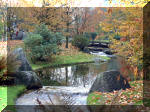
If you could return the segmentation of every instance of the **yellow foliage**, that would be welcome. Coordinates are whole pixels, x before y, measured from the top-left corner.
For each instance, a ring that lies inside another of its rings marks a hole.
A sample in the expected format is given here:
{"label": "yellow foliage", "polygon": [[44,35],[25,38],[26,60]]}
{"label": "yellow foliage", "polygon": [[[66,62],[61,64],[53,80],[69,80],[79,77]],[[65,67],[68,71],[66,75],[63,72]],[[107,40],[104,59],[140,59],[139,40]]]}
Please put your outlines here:
{"label": "yellow foliage", "polygon": [[119,6],[120,7],[144,7],[150,0],[118,0],[114,3],[115,2],[110,2],[113,0],[109,0],[111,5],[114,7],[118,6],[117,7]]}
{"label": "yellow foliage", "polygon": [[[122,37],[124,37],[120,40],[117,40],[113,38],[114,36],[114,34],[110,34],[109,37],[111,40],[113,44],[110,47],[120,55],[125,57],[129,65],[131,65],[132,68],[133,66],[133,71],[136,77],[139,74],[141,74],[140,70],[138,70],[138,66],[141,65],[142,65],[143,61],[142,62],[143,56],[143,24],[142,17],[143,19],[142,12],[142,8],[115,8],[113,9],[112,10],[112,14],[111,16],[106,14],[106,18],[102,24],[101,25],[103,30],[107,32],[112,31],[121,36]],[[122,13],[127,16],[122,16],[118,14],[120,14],[120,11],[122,11]],[[113,16],[114,15],[116,16]],[[127,18],[124,18],[125,17]]]}
{"label": "yellow foliage", "polygon": [[13,2],[11,2],[11,0],[7,1],[2,1],[6,3],[7,3],[9,7],[53,7],[68,6],[74,6],[76,2],[80,2],[80,0],[16,0]]}

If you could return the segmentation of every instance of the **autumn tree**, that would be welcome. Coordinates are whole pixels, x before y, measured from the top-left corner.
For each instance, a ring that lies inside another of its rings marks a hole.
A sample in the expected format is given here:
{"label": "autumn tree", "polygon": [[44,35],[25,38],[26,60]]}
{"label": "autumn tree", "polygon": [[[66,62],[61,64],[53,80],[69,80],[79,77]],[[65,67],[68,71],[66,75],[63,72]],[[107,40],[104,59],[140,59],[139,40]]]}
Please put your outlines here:
{"label": "autumn tree", "polygon": [[[109,37],[111,40],[113,44],[111,47],[113,49],[120,55],[124,56],[126,59],[128,64],[130,65],[135,76],[140,75],[142,75],[142,71],[143,47],[143,37],[142,30],[143,32],[142,25],[143,27],[142,13],[142,8],[108,8],[108,10],[105,14],[106,18],[102,24],[101,22],[101,26],[102,26],[104,31],[108,32],[112,32],[114,33],[109,33]],[[116,34],[120,35],[122,37],[121,40],[117,40],[113,38]]]}
{"label": "autumn tree", "polygon": [[0,1],[0,39],[4,40],[4,37],[6,39],[7,38],[6,34],[6,30],[8,29],[6,29],[7,23],[7,6],[8,8],[7,4],[2,1]]}
{"label": "autumn tree", "polygon": [[99,9],[101,8],[95,8],[83,7],[85,8],[80,8],[78,12],[75,17],[79,19],[76,19],[74,26],[74,30],[75,28],[77,35],[78,33],[81,34],[88,34],[86,33],[90,34],[92,31],[93,33],[97,32],[97,30],[99,26],[99,22],[102,21],[103,16],[102,13],[103,11]]}
{"label": "autumn tree", "polygon": [[62,32],[62,29],[64,24],[61,17],[61,8],[51,7],[52,8],[46,7],[42,7],[44,8],[36,8],[32,9],[34,10],[34,12],[33,16],[37,18],[38,21],[39,19],[39,23],[43,23],[47,25],[50,30],[54,32]]}
{"label": "autumn tree", "polygon": [[66,38],[66,48],[68,48],[68,44],[69,38],[71,35],[71,34],[73,27],[73,22],[74,22],[76,18],[75,19],[73,15],[76,9],[77,8],[65,7],[60,8],[56,7],[51,8],[47,7],[43,7],[45,8],[36,8],[35,11],[35,15],[40,22],[41,23],[45,23],[51,31],[56,32],[62,32]]}
{"label": "autumn tree", "polygon": [[79,27],[80,34],[84,34],[82,33],[87,32],[88,22],[91,22],[88,20],[90,17],[90,13],[89,15],[90,9],[91,8],[83,8],[81,12],[82,16],[81,14],[80,28]]}
{"label": "autumn tree", "polygon": [[75,20],[76,19],[71,18],[73,17],[73,12],[74,12],[76,8],[67,7],[63,7],[65,8],[62,8],[62,15],[61,13],[62,20],[64,24],[64,28],[63,26],[64,30],[64,34],[66,37],[66,48],[68,48],[69,38],[71,35],[71,33],[70,33],[73,27],[72,26],[72,25]]}
{"label": "autumn tree", "polygon": [[18,27],[18,29],[23,30],[27,30],[25,31],[32,32],[34,29],[36,24],[39,24],[39,22],[33,15],[33,10],[34,8],[18,7],[9,7],[7,10],[7,25],[8,35],[9,33],[11,38],[14,32],[14,24],[18,25],[15,27]]}
{"label": "autumn tree", "polygon": [[81,25],[81,21],[83,12],[82,14],[82,12],[83,8],[76,8],[76,9],[73,14],[73,16],[74,20],[75,20],[73,24],[74,26],[74,36],[75,34],[79,35],[80,34],[80,30],[79,32]]}

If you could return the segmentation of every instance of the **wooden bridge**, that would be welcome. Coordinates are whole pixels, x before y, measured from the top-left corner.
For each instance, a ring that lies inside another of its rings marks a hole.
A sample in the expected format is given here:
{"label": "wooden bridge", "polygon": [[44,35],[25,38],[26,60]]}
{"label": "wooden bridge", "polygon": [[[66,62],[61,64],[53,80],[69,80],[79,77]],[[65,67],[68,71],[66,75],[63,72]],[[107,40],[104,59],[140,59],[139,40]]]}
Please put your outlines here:
{"label": "wooden bridge", "polygon": [[86,47],[85,47],[84,51],[88,53],[91,52],[104,52],[104,53],[112,55],[113,54],[109,48],[109,44],[110,46],[111,42],[95,41],[91,41],[89,45]]}
{"label": "wooden bridge", "polygon": [[98,41],[91,41],[89,45],[87,46],[90,47],[96,47],[105,48],[109,48],[109,45],[112,43],[108,42]]}

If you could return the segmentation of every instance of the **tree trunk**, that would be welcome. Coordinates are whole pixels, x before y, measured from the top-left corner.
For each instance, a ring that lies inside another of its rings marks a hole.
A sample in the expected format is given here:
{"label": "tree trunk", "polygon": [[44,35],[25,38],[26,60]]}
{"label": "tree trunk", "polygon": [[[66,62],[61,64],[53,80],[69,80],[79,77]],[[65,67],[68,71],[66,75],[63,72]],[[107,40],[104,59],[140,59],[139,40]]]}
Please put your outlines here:
{"label": "tree trunk", "polygon": [[70,37],[66,36],[66,48],[68,48],[68,42],[69,44],[68,38]]}
{"label": "tree trunk", "polygon": [[66,48],[68,48],[69,38],[68,33],[69,35],[69,21],[67,24],[67,30],[66,43]]}

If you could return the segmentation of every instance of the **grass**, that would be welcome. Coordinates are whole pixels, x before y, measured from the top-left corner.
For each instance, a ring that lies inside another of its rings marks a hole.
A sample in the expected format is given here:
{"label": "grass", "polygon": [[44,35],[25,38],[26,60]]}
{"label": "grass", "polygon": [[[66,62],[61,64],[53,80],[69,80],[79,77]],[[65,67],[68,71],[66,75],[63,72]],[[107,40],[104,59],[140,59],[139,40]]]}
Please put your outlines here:
{"label": "grass", "polygon": [[[69,48],[65,48],[65,43],[63,43],[61,47],[60,45],[60,49],[63,51],[58,55],[54,56],[53,60],[51,61],[53,62],[38,62],[35,64],[33,64],[30,60],[30,58],[27,54],[27,57],[30,62],[30,66],[31,65],[33,70],[42,69],[40,68],[49,67],[54,67],[64,65],[68,65],[81,63],[94,62],[93,58],[96,56],[89,54],[81,52],[70,43],[69,44]],[[9,40],[9,45],[11,50],[15,50],[13,49],[20,47],[24,48],[24,46],[23,42],[18,40],[19,41],[15,41],[11,40],[10,42]],[[102,56],[100,57],[105,60],[111,59],[110,58]]]}
{"label": "grass", "polygon": [[9,87],[5,86],[0,86],[0,111],[4,109],[7,105],[15,105],[15,101],[18,96],[26,90],[26,87],[22,85],[17,85],[19,86],[7,86]]}
{"label": "grass", "polygon": [[110,59],[110,57],[104,56],[100,56],[101,59],[108,60]]}
{"label": "grass", "polygon": [[[46,67],[54,67],[63,65],[67,65],[76,64],[83,63],[94,62],[94,58],[95,56],[90,54],[79,52],[78,54],[72,55],[56,55],[54,59],[54,61],[50,62],[43,62],[35,64],[31,63],[32,69],[35,70],[40,69]],[[102,60],[105,59],[103,60],[107,60],[111,59],[109,57],[101,56],[100,56]]]}
{"label": "grass", "polygon": [[67,48],[65,48],[65,43],[63,43],[61,47],[60,45],[60,49],[63,50],[57,55],[53,56],[53,60],[50,62],[44,62],[33,64],[31,61],[30,63],[32,67],[33,70],[42,69],[40,68],[49,67],[54,67],[63,65],[67,65],[81,63],[91,62],[95,60],[93,60],[94,56],[93,55],[81,52],[70,43],[69,42],[69,47]]}
{"label": "grass", "polygon": [[[59,48],[63,50],[62,51],[59,55],[55,55],[54,58],[55,59],[51,62],[35,63],[37,64],[30,63],[32,67],[33,70],[42,69],[40,68],[49,67],[55,67],[64,65],[68,65],[82,63],[94,62],[94,58],[95,56],[90,54],[84,53],[80,51],[69,43],[69,48],[65,48],[65,44],[64,44]],[[106,60],[110,59],[109,57],[101,56],[102,59]]]}
{"label": "grass", "polygon": [[51,67],[55,66],[64,65],[72,64],[79,63],[92,62],[94,57],[93,55],[88,54],[80,52],[78,54],[72,55],[63,55],[59,56],[61,55],[56,55],[54,59],[55,60],[49,63],[43,62],[45,63],[31,64],[33,70],[39,69],[45,67]]}
{"label": "grass", "polygon": [[[131,87],[130,89],[123,90],[119,93],[118,91],[110,92],[103,93],[101,92],[96,92],[96,91],[88,95],[87,102],[88,105],[109,105],[113,104],[114,106],[114,104],[119,105],[117,104],[122,105],[126,105],[130,104],[137,105],[143,105],[143,84],[142,82],[144,81],[132,81],[128,83],[132,86]],[[115,99],[113,99],[116,94],[119,94],[115,100],[115,102],[112,101]]]}
{"label": "grass", "polygon": [[0,87],[0,111],[4,109],[7,105],[7,87]]}

